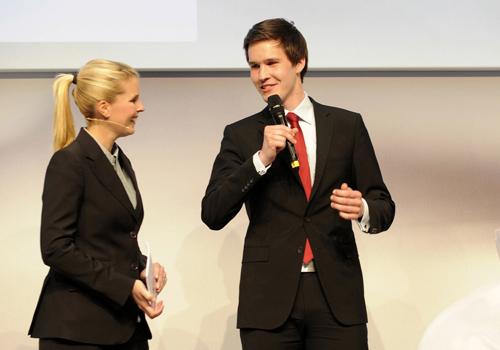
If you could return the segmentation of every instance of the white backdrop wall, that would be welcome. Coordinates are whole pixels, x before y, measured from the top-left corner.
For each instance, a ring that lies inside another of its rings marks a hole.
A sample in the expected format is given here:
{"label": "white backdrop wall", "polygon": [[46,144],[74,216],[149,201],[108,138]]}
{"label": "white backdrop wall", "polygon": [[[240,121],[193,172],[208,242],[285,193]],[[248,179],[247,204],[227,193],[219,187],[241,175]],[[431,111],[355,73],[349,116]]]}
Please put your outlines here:
{"label": "white backdrop wall", "polygon": [[247,66],[240,51],[244,37],[252,25],[267,18],[283,17],[294,21],[307,40],[311,56],[310,67],[324,69],[436,69],[498,69],[500,22],[498,18],[500,3],[496,0],[387,0],[381,1],[359,0],[261,0],[245,1],[223,0],[143,0],[139,3],[131,0],[20,0],[12,1],[2,0],[0,4],[0,71],[59,69],[76,69],[85,63],[87,57],[117,60],[127,57],[127,63],[136,68],[158,70],[193,69],[241,69]]}
{"label": "white backdrop wall", "polygon": [[[499,277],[499,261],[494,242],[493,230],[499,228],[500,128],[500,78],[496,76],[401,76],[305,77],[305,90],[318,101],[362,113],[373,141],[384,177],[396,203],[396,219],[389,232],[371,236],[356,232],[364,275],[369,317],[369,343],[372,350],[415,350],[425,329],[440,312],[459,298]],[[139,236],[141,247],[149,239],[155,260],[162,262],[168,271],[169,281],[161,296],[165,303],[164,315],[150,322],[154,337],[150,344],[152,350],[231,350],[240,349],[239,336],[235,326],[242,245],[247,222],[243,211],[221,232],[211,232],[200,220],[200,205],[225,125],[266,107],[247,77],[164,77],[160,78],[141,78],[141,95],[147,110],[139,116],[135,135],[117,141],[131,160],[137,175],[146,210],[145,220]],[[0,264],[3,268],[0,293],[0,341],[3,349],[36,350],[38,341],[28,338],[27,332],[47,268],[41,261],[39,250],[39,231],[42,189],[45,169],[51,156],[52,79],[4,79],[0,80],[0,226]],[[75,108],[75,115],[80,127],[84,121]]]}

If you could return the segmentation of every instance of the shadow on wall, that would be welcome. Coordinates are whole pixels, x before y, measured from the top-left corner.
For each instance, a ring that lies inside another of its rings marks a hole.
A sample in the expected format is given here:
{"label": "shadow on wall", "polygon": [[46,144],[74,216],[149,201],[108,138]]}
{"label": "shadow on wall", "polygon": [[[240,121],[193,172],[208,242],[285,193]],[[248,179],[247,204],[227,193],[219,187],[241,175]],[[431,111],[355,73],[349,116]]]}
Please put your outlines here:
{"label": "shadow on wall", "polygon": [[[186,300],[189,305],[186,309],[168,318],[162,331],[159,349],[164,350],[170,349],[223,350],[236,350],[241,348],[239,333],[236,327],[236,316],[238,296],[238,286],[243,240],[238,233],[244,234],[245,229],[237,230],[227,230],[227,232],[211,232],[208,228],[200,227],[186,237],[180,248],[175,264],[181,279],[180,283]],[[220,241],[218,252],[212,249],[216,241]]]}
{"label": "shadow on wall", "polygon": [[[415,289],[411,286],[417,282],[412,276],[411,266],[412,260],[389,254],[381,255],[380,252],[387,251],[407,251],[402,245],[408,238],[404,230],[396,221],[388,231],[375,235],[367,235],[359,231],[358,227],[354,227],[361,263],[363,271],[368,318],[368,339],[370,350],[399,349],[398,344],[405,344],[407,349],[416,349],[421,335],[414,329],[425,328],[418,307],[413,303],[407,301],[410,293]],[[416,300],[414,296],[409,300]]]}
{"label": "shadow on wall", "polygon": [[[426,330],[419,345],[419,350],[475,350],[500,349],[500,279],[496,278],[495,280],[475,290],[452,304],[439,314]],[[500,254],[499,240],[500,232],[500,228],[496,232],[498,253]]]}

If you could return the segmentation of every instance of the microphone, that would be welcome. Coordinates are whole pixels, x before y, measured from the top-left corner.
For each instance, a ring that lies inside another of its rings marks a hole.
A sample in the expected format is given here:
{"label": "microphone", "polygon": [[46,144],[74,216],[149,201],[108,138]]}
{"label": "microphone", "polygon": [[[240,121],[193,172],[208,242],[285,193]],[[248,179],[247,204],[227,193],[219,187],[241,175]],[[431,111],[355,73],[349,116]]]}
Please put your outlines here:
{"label": "microphone", "polygon": [[103,119],[87,118],[86,119],[86,120],[93,121],[105,122],[114,124],[118,125],[127,129],[131,129],[129,128],[131,127],[127,126],[117,123],[116,122]]}
{"label": "microphone", "polygon": [[[279,95],[275,94],[268,98],[268,106],[272,116],[274,120],[277,125],[283,125],[288,126],[286,120],[284,113],[284,107],[281,99]],[[299,171],[299,160],[294,145],[288,140],[286,140],[286,147],[289,157],[292,169],[297,172]]]}

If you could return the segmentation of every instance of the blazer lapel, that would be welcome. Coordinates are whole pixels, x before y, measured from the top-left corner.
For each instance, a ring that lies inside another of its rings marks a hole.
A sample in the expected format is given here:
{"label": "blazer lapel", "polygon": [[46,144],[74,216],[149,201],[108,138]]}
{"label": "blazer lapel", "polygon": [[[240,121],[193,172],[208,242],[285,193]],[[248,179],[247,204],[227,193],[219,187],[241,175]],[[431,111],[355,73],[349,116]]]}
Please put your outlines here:
{"label": "blazer lapel", "polygon": [[316,158],[316,167],[314,183],[311,191],[310,202],[318,188],[324,173],[333,136],[334,118],[326,107],[318,103],[311,98],[313,104],[316,124],[317,145]]}
{"label": "blazer lapel", "polygon": [[[100,181],[109,191],[134,217],[138,222],[139,220],[127,194],[117,174],[97,143],[83,128],[78,135],[77,139],[85,153],[85,156],[88,164],[95,175]],[[136,189],[136,193],[138,193],[137,186],[135,179],[135,175],[130,174],[127,167],[127,171],[133,182]],[[138,196],[138,207],[139,209],[140,196]]]}
{"label": "blazer lapel", "polygon": [[[132,181],[136,194],[137,203],[134,214],[135,214],[138,221],[142,221],[143,211],[143,207],[141,195],[139,189],[136,178],[134,170],[132,168],[131,163],[128,158],[123,152],[120,147],[120,164],[122,165]],[[127,197],[128,199],[128,194]]]}

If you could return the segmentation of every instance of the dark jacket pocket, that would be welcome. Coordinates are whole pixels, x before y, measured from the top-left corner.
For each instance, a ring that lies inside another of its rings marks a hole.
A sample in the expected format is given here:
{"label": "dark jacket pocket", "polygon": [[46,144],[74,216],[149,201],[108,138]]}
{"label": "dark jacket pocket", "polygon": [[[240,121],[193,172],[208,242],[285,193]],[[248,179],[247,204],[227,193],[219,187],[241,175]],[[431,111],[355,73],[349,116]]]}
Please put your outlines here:
{"label": "dark jacket pocket", "polygon": [[268,261],[269,257],[269,247],[267,246],[246,246],[245,248],[244,246],[243,258],[242,262],[244,263],[251,262],[261,262]]}
{"label": "dark jacket pocket", "polygon": [[356,243],[354,241],[353,243],[343,244],[341,245],[345,255],[348,259],[353,258],[355,258],[359,256]]}

